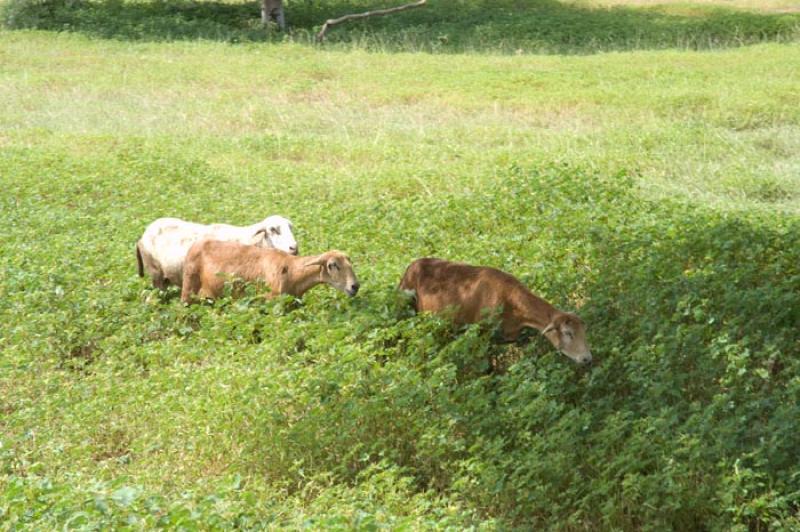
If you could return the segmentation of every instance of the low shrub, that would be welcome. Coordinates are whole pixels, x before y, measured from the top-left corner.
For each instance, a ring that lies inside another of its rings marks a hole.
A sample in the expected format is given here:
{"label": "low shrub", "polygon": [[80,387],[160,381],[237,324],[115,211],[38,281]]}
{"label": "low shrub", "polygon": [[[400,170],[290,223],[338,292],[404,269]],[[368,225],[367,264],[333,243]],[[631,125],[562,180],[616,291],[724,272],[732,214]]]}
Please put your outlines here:
{"label": "low shrub", "polygon": [[[493,187],[377,202],[338,185],[322,192],[339,210],[311,201],[301,206],[323,234],[308,237],[317,248],[330,228],[347,235],[364,290],[353,300],[321,287],[300,302],[284,299],[264,303],[252,289],[245,297],[183,307],[172,292],[160,295],[135,276],[132,244],[101,239],[102,222],[86,230],[83,218],[48,202],[75,238],[45,241],[35,236],[52,219],[32,216],[6,239],[0,305],[8,376],[41,372],[48,378],[24,388],[29,396],[3,400],[10,415],[2,426],[0,513],[6,522],[30,526],[206,526],[415,527],[790,529],[799,525],[800,367],[800,219],[757,212],[722,212],[680,201],[642,201],[628,172],[606,175],[566,164],[533,168],[509,167],[498,174]],[[578,311],[586,322],[596,364],[578,368],[535,334],[515,345],[497,344],[490,323],[459,328],[432,316],[414,316],[394,288],[408,261],[429,254],[504,268],[561,308]],[[163,199],[133,207],[116,220],[127,235],[141,230],[143,213]],[[177,486],[203,483],[186,495],[164,486],[159,466],[177,475]],[[35,185],[20,193],[20,208],[42,213]],[[206,169],[187,165],[187,179],[201,179]],[[505,360],[504,371],[488,372],[491,358]],[[56,472],[68,455],[72,477]],[[160,179],[161,169],[154,164],[144,179]],[[375,249],[380,260],[358,259]],[[225,488],[236,474],[243,484]],[[116,190],[123,202],[128,184]]]}

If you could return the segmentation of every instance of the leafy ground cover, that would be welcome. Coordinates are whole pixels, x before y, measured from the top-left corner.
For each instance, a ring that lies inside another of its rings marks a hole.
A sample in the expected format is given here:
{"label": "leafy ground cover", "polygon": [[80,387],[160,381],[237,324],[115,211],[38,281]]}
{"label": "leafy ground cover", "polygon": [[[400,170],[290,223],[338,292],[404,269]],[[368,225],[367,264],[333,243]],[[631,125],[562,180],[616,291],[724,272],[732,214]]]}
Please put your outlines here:
{"label": "leafy ground cover", "polygon": [[[0,33],[0,508],[2,528],[411,528],[793,529],[799,527],[800,311],[800,106],[800,47],[793,42],[710,50],[647,50],[563,56],[391,53],[366,46],[321,50],[300,43],[134,42],[38,31],[4,31]],[[341,247],[352,256],[363,290],[353,299],[320,287],[298,304],[287,300],[265,303],[255,295],[186,308],[173,292],[158,294],[136,275],[133,244],[149,221],[163,215],[246,224],[275,211],[293,219],[303,253]],[[597,364],[578,369],[534,335],[519,345],[497,345],[481,326],[458,330],[432,317],[412,315],[394,289],[408,261],[426,254],[491,265],[513,272],[548,300],[585,318]],[[487,358],[498,357],[506,371],[487,376]]]}

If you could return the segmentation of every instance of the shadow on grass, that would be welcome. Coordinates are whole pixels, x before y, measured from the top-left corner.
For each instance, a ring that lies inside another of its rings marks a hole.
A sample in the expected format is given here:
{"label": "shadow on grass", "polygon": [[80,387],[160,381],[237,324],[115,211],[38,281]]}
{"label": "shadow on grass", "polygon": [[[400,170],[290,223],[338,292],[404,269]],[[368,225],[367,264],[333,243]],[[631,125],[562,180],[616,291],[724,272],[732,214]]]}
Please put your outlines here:
{"label": "shadow on grass", "polygon": [[[556,0],[473,0],[454,3],[443,0],[432,0],[427,7],[390,16],[349,23],[329,31],[327,46],[341,46],[390,51],[460,52],[468,51],[487,52],[591,53],[609,50],[680,47],[697,49],[736,46],[766,41],[786,41],[800,36],[800,14],[766,14],[723,8],[696,7],[690,8],[594,8],[565,4]],[[209,40],[228,42],[252,42],[289,41],[312,44],[315,31],[328,18],[393,4],[386,1],[349,0],[289,2],[286,13],[292,30],[285,34],[260,25],[258,3],[195,2],[184,0],[129,2],[118,0],[11,0],[5,7],[3,18],[7,27],[14,29],[30,28],[81,33],[92,37],[144,41]]]}
{"label": "shadow on grass", "polygon": [[[245,468],[250,474],[282,479],[294,494],[306,487],[307,475],[326,474],[342,484],[357,483],[375,463],[393,464],[413,478],[415,493],[452,490],[508,527],[539,529],[545,515],[554,523],[567,521],[571,510],[585,503],[584,524],[614,520],[622,530],[635,530],[640,522],[657,522],[676,530],[704,529],[717,520],[730,491],[740,493],[729,481],[730,471],[744,463],[762,479],[734,504],[796,492],[800,484],[795,465],[800,436],[793,422],[800,413],[796,383],[800,294],[796,291],[800,238],[798,219],[776,222],[767,214],[738,220],[703,209],[689,209],[677,203],[636,207],[635,195],[625,197],[626,183],[574,182],[564,177],[509,178],[512,193],[497,202],[518,212],[525,191],[546,209],[558,209],[549,227],[555,252],[561,241],[587,251],[589,304],[581,309],[597,359],[593,368],[576,368],[539,337],[531,347],[497,346],[474,326],[453,335],[450,328],[426,315],[363,329],[357,343],[368,343],[345,371],[339,356],[312,355],[315,377],[286,393],[282,410],[304,412],[290,421],[258,406],[247,416]],[[567,294],[576,269],[556,259],[547,268],[551,292]],[[485,353],[506,355],[510,371],[484,379]],[[387,362],[377,367],[365,362],[362,353],[383,353]],[[622,478],[637,484],[634,492],[607,490]],[[752,530],[773,517],[766,514],[743,517]],[[348,370],[359,385],[337,385]],[[786,503],[778,510],[792,516],[797,509]],[[303,457],[304,469],[298,473],[296,457]],[[546,486],[533,496],[533,486]],[[557,195],[550,205],[545,194]],[[669,499],[674,505],[654,504]]]}

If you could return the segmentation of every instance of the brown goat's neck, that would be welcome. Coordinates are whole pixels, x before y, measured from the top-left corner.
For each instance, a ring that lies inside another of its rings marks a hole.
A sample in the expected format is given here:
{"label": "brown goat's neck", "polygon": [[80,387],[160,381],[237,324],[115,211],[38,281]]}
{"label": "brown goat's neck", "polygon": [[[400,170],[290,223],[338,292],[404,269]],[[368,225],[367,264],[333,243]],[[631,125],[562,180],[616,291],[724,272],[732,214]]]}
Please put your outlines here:
{"label": "brown goat's neck", "polygon": [[522,318],[525,324],[540,330],[544,329],[560,311],[548,302],[537,296],[526,289],[519,302],[519,309]]}
{"label": "brown goat's neck", "polygon": [[323,275],[324,269],[324,265],[307,265],[312,262],[320,256],[316,257],[299,257],[294,260],[289,272],[289,277],[290,289],[285,292],[297,297],[302,297],[304,293],[317,285],[326,282]]}

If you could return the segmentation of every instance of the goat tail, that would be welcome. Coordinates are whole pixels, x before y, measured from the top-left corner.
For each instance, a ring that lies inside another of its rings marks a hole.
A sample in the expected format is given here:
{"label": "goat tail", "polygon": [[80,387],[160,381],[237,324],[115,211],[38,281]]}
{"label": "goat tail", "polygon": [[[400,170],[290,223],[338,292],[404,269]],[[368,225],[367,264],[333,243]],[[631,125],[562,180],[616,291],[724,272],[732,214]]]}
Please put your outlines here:
{"label": "goat tail", "polygon": [[144,266],[140,248],[139,242],[137,242],[136,247],[136,255],[138,267],[138,274],[140,277],[144,277]]}
{"label": "goat tail", "polygon": [[407,279],[408,275],[408,269],[406,269],[397,286],[397,290],[409,290],[408,285],[410,284]]}
{"label": "goat tail", "polygon": [[413,261],[406,269],[398,285],[398,289],[405,291],[414,291],[417,283],[417,278],[419,266],[417,261]]}

